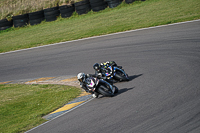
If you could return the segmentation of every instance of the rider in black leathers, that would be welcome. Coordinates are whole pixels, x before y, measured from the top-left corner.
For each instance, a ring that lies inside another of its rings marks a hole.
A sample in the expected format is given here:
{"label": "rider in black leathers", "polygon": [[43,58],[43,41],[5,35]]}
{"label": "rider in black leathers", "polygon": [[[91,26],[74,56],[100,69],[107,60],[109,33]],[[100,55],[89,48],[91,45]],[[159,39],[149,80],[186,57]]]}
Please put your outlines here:
{"label": "rider in black leathers", "polygon": [[101,78],[105,80],[106,79],[106,75],[104,74],[108,73],[111,74],[109,73],[113,73],[112,72],[109,67],[110,66],[115,66],[121,69],[122,69],[122,66],[116,66],[118,65],[114,62],[116,61],[107,61],[107,62],[99,64],[97,63],[94,64],[93,67],[95,71],[95,76],[99,78]]}

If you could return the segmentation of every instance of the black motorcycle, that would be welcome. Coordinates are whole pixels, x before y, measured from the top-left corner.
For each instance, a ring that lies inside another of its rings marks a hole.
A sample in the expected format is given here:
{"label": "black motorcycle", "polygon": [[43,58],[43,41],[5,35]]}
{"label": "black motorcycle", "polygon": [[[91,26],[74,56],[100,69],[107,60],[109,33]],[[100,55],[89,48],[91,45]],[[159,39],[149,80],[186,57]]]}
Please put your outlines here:
{"label": "black motorcycle", "polygon": [[128,73],[127,75],[124,70],[119,68],[116,66],[109,66],[105,69],[105,73],[106,79],[104,79],[110,83],[112,83],[118,81],[120,82],[125,81],[129,81]]}

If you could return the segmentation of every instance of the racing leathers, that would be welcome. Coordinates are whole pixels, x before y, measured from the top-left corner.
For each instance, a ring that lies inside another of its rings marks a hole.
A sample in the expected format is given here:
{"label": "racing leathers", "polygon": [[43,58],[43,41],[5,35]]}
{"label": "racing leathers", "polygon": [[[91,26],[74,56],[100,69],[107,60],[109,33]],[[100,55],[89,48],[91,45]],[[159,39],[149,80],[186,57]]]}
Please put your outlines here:
{"label": "racing leathers", "polygon": [[93,97],[98,98],[98,96],[99,94],[90,90],[89,88],[88,90],[87,84],[91,83],[90,82],[89,76],[90,77],[97,77],[94,75],[90,74],[86,74],[85,77],[85,81],[83,82],[78,81],[80,82],[80,87],[82,88],[87,92],[93,94]]}

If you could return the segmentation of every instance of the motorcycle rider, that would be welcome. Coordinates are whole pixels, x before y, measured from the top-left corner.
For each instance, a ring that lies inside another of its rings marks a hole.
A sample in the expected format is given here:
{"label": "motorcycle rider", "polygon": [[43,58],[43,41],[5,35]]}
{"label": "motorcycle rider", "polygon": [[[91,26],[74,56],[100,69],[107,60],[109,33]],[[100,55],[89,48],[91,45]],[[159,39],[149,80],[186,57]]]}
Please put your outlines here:
{"label": "motorcycle rider", "polygon": [[85,76],[85,74],[81,72],[81,74],[80,72],[77,76],[78,80],[80,83],[80,87],[84,89],[85,91],[94,94],[92,95],[94,98],[98,98],[99,94],[90,90],[91,89],[87,89],[89,88],[86,86],[90,84],[90,80],[89,77],[96,77],[94,75],[86,74]]}
{"label": "motorcycle rider", "polygon": [[95,71],[95,76],[98,78],[106,79],[106,73],[112,73],[112,71],[111,70],[106,67],[108,66],[104,66],[97,63],[96,62],[93,66],[93,67]]}
{"label": "motorcycle rider", "polygon": [[106,74],[111,74],[112,72],[112,70],[108,67],[110,66],[114,66],[119,68],[122,69],[122,66],[116,66],[118,65],[114,62],[116,61],[107,61],[100,64],[96,63],[93,65],[93,69],[94,67],[96,77],[101,78],[105,80],[106,78]]}
{"label": "motorcycle rider", "polygon": [[105,68],[109,66],[114,66],[119,68],[122,69],[122,66],[118,66],[115,61],[108,61],[101,63],[101,66],[104,66]]}

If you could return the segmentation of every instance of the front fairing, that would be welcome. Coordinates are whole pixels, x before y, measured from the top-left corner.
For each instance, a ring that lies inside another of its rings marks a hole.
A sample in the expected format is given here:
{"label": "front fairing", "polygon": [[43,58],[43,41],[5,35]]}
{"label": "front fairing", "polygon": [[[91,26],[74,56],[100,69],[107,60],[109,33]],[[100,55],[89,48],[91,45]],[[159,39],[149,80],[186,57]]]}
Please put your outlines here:
{"label": "front fairing", "polygon": [[99,80],[96,78],[90,77],[86,79],[86,83],[88,83],[86,85],[89,90],[95,91],[97,85],[99,84]]}
{"label": "front fairing", "polygon": [[121,71],[127,78],[127,75],[124,70],[114,66],[113,68],[114,72],[114,77],[116,73],[116,71]]}
{"label": "front fairing", "polygon": [[112,75],[113,69],[110,65],[107,69],[107,73],[106,71],[105,75],[107,78],[108,79],[112,78]]}
{"label": "front fairing", "polygon": [[110,89],[111,89],[114,94],[115,90],[115,89],[111,84],[104,80],[101,80],[100,84],[101,83],[108,85]]}

